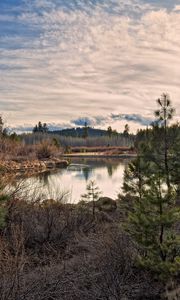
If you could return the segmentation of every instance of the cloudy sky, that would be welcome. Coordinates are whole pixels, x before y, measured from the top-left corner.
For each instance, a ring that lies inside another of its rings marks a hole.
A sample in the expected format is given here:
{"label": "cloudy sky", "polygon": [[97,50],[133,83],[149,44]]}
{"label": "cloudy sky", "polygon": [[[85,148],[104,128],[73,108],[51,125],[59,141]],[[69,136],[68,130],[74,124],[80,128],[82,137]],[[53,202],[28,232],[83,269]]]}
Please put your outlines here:
{"label": "cloudy sky", "polygon": [[106,128],[109,124],[120,131],[125,123],[129,122],[132,131],[141,126],[146,126],[153,118],[153,111],[156,107],[155,101],[164,91],[169,93],[176,108],[176,120],[180,115],[180,0],[0,0],[0,112],[10,126],[18,128],[30,127],[39,121],[46,122],[55,127],[65,127],[81,125],[86,119],[90,125]]}

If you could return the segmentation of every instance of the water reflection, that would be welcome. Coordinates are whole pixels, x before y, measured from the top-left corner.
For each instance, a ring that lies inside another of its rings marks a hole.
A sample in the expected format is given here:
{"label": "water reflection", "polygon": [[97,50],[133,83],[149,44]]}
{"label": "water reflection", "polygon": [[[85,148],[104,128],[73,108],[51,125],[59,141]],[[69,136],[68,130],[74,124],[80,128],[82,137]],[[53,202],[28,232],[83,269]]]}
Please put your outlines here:
{"label": "water reflection", "polygon": [[122,186],[123,178],[123,174],[125,166],[128,162],[128,160],[109,159],[72,159],[74,160],[69,162],[71,163],[68,168],[55,170],[39,174],[30,178],[24,180],[23,186],[26,187],[28,192],[26,194],[30,199],[39,198],[47,199],[52,198],[57,199],[61,197],[62,194],[66,194],[66,200],[74,202],[79,202],[81,195],[85,193],[86,189],[87,182],[90,180],[95,180],[100,189],[103,193],[103,195],[111,197],[115,199],[120,191]]}
{"label": "water reflection", "polygon": [[49,181],[48,183],[48,179],[51,174],[51,172],[49,171],[45,172],[44,172],[37,175],[37,179],[41,185],[41,183],[44,185],[48,185]]}

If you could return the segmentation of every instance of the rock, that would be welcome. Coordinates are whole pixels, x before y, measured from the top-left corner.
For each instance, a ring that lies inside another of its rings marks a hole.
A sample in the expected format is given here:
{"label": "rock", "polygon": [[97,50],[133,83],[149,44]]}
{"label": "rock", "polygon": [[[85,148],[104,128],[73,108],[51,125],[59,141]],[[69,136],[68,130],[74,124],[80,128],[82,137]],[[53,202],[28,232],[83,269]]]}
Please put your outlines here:
{"label": "rock", "polygon": [[116,210],[117,208],[117,206],[116,201],[108,197],[100,197],[96,202],[96,204],[95,204],[97,208],[101,211],[102,209],[102,211],[106,211],[110,212]]}
{"label": "rock", "polygon": [[46,168],[50,169],[55,168],[55,164],[54,161],[45,161]]}
{"label": "rock", "polygon": [[63,160],[61,161],[56,161],[55,164],[57,168],[62,167],[67,167],[69,163],[67,162],[69,161]]}
{"label": "rock", "polygon": [[51,160],[41,161],[37,160],[31,161],[8,161],[0,161],[0,169],[2,169],[4,173],[5,172],[22,171],[22,172],[30,170],[41,171],[43,170],[44,171],[47,169],[60,168],[62,167],[63,168],[68,166],[68,161],[64,160],[54,159]]}

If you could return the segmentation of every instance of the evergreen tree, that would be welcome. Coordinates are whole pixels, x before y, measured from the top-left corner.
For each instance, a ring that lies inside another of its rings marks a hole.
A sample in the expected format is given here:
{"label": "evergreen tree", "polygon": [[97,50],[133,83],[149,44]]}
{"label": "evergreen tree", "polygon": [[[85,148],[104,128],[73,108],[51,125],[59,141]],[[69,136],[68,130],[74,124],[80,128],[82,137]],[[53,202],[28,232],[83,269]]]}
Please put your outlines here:
{"label": "evergreen tree", "polygon": [[82,200],[88,201],[92,201],[92,213],[94,217],[95,215],[95,200],[96,202],[99,198],[101,194],[101,193],[98,186],[96,185],[95,181],[92,180],[87,184],[86,191],[87,189],[87,193],[81,196],[82,198]]}
{"label": "evergreen tree", "polygon": [[131,164],[130,168],[131,172],[127,174],[125,172],[125,188],[130,194],[134,196],[133,201],[131,203],[132,207],[129,208],[128,217],[126,228],[130,234],[137,242],[141,247],[144,252],[140,259],[142,264],[161,274],[168,275],[172,272],[176,273],[178,269],[178,263],[180,258],[178,253],[180,244],[178,235],[174,229],[174,225],[179,221],[180,215],[180,210],[175,206],[176,192],[172,188],[171,193],[164,185],[164,178],[161,177],[161,174],[152,174],[150,166],[144,171],[140,160],[136,160],[136,162]]}
{"label": "evergreen tree", "polygon": [[0,135],[4,134],[3,133],[3,125],[4,125],[2,117],[0,115]]}
{"label": "evergreen tree", "polygon": [[110,139],[112,136],[112,132],[113,134],[112,127],[110,125],[107,129],[107,133]]}
{"label": "evergreen tree", "polygon": [[160,107],[159,109],[155,111],[155,116],[159,119],[157,120],[162,121],[163,130],[163,134],[164,152],[164,160],[166,176],[166,181],[168,188],[170,188],[170,184],[168,158],[168,131],[168,120],[171,120],[175,111],[171,104],[171,101],[169,95],[164,93],[157,101],[157,102]]}
{"label": "evergreen tree", "polygon": [[124,130],[123,134],[126,138],[127,136],[128,138],[129,134],[130,129],[128,124],[126,124]]}
{"label": "evergreen tree", "polygon": [[38,126],[36,124],[35,127],[33,129],[33,133],[37,133],[38,131]]}
{"label": "evergreen tree", "polygon": [[41,121],[39,121],[38,124],[38,132],[43,132],[43,127]]}
{"label": "evergreen tree", "polygon": [[4,127],[4,123],[1,115],[0,118],[0,136],[4,137],[8,137],[8,128]]}
{"label": "evergreen tree", "polygon": [[118,134],[117,130],[113,130],[112,132],[112,136],[117,137],[118,135]]}
{"label": "evergreen tree", "polygon": [[177,195],[177,199],[180,199],[180,124],[177,123],[171,127],[172,131],[171,138],[172,136],[172,141],[170,151],[170,156],[169,158],[170,162],[169,166],[170,172],[170,178],[173,183],[177,188],[176,187]]}
{"label": "evergreen tree", "polygon": [[4,194],[3,189],[4,188],[1,182],[0,185],[0,230],[3,226],[4,227],[6,219],[7,213],[7,209],[6,204],[9,198],[8,196]]}
{"label": "evergreen tree", "polygon": [[41,124],[43,123],[40,121],[39,120],[38,125],[37,123],[33,129],[33,133],[47,133],[48,132],[48,128],[46,123]]}
{"label": "evergreen tree", "polygon": [[21,139],[20,135],[19,137],[14,131],[9,137],[10,139],[16,142],[20,141]]}
{"label": "evergreen tree", "polygon": [[146,185],[148,182],[148,177],[149,175],[147,171],[148,171],[149,163],[144,161],[142,157],[139,154],[136,159],[129,163],[124,172],[124,176],[123,191],[130,194],[134,197],[140,199],[141,199],[146,187]]}
{"label": "evergreen tree", "polygon": [[43,133],[47,133],[48,132],[48,128],[46,123],[43,123],[43,129],[42,127]]}
{"label": "evergreen tree", "polygon": [[[140,258],[140,263],[165,277],[171,274],[177,274],[180,261],[180,257],[179,248],[180,250],[179,236],[175,228],[177,223],[180,219],[180,209],[176,206],[177,190],[177,184],[175,183],[171,166],[172,160],[177,162],[177,158],[175,159],[176,148],[179,143],[177,131],[172,135],[173,130],[167,126],[167,121],[170,117],[172,110],[168,113],[166,109],[171,104],[165,101],[162,107],[163,111],[163,122],[166,118],[166,125],[153,127],[138,145],[138,157],[126,168],[124,176],[124,191],[133,197],[132,206],[129,210],[126,228],[130,234],[136,241],[142,249],[142,254]],[[171,138],[177,136],[173,143],[176,147],[169,147]]]}
{"label": "evergreen tree", "polygon": [[88,136],[88,129],[87,122],[84,123],[83,132],[83,138],[85,138],[85,140]]}

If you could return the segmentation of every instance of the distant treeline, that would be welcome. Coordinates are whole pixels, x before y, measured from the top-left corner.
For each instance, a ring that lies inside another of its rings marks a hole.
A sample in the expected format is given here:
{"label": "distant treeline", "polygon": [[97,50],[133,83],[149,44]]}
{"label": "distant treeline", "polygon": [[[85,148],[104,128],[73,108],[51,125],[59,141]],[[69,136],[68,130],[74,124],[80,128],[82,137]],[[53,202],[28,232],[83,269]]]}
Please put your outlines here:
{"label": "distant treeline", "polygon": [[63,136],[78,137],[86,138],[89,137],[97,137],[106,136],[111,137],[119,135],[119,133],[115,130],[114,130],[109,126],[107,130],[97,129],[86,126],[82,127],[74,128],[69,128],[61,130],[53,131],[49,131],[49,133],[56,134]]}
{"label": "distant treeline", "polygon": [[25,134],[21,135],[21,137],[24,142],[24,143],[29,145],[36,144],[45,140],[54,140],[55,143],[62,147],[83,147],[108,146],[114,146],[131,147],[134,145],[135,139],[135,135],[131,135],[125,136],[123,134],[119,134],[115,136],[110,137],[106,135],[107,136],[89,136],[86,138],[81,137],[65,136],[57,134],[51,133],[52,134],[46,133],[43,134],[39,133],[34,133],[32,134]]}

